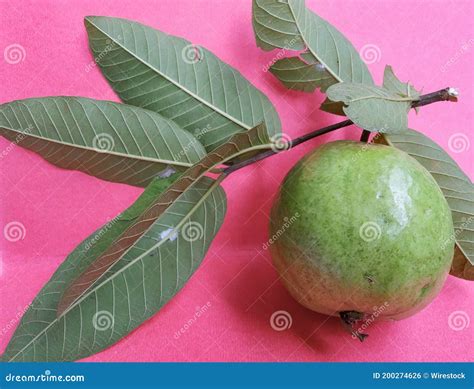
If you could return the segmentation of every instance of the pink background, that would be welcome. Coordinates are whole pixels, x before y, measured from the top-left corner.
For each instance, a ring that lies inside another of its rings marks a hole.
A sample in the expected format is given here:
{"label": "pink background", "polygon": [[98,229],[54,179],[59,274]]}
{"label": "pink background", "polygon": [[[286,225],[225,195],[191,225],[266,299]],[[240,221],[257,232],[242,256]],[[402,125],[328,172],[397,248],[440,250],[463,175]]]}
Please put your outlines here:
{"label": "pink background", "polygon": [[[278,185],[292,165],[303,155],[318,144],[342,137],[357,139],[360,130],[351,127],[245,169],[224,182],[229,204],[225,222],[201,267],[179,295],[158,314],[115,346],[86,360],[94,361],[473,361],[473,324],[457,327],[448,325],[457,314],[468,320],[473,317],[474,284],[450,276],[441,293],[431,305],[414,317],[398,322],[373,324],[369,329],[370,336],[362,345],[344,332],[337,319],[314,313],[297,304],[279,282],[268,252],[261,248],[267,240],[268,214]],[[0,103],[23,98],[56,95],[76,95],[119,101],[97,68],[87,73],[85,69],[91,62],[83,20],[85,15],[103,15],[129,18],[190,40],[209,49],[238,70],[269,97],[279,112],[285,133],[293,137],[341,119],[317,110],[323,95],[288,91],[262,69],[276,54],[257,50],[251,26],[251,2],[242,0],[90,1],[1,1],[0,6],[0,50],[12,44],[20,44],[27,54],[19,64],[9,64],[0,56]],[[458,104],[440,103],[421,109],[420,115],[411,114],[410,124],[445,147],[472,179],[474,173],[472,156],[473,58],[472,1],[354,0],[308,1],[311,8],[341,29],[359,50],[369,43],[376,46],[376,59],[369,66],[377,83],[381,81],[385,64],[391,64],[399,77],[428,92],[448,86],[458,87],[461,95]],[[104,182],[81,173],[57,169],[31,152],[16,147],[0,160],[0,229],[13,220],[22,223],[27,231],[23,240],[9,243],[0,233],[0,351],[6,346],[16,324],[18,315],[32,299],[66,256],[81,240],[133,202],[142,191],[138,188]],[[270,325],[271,314],[279,310],[287,311],[292,316],[292,327],[284,331],[275,331]],[[194,314],[196,307],[207,304],[211,306],[178,340],[173,336]],[[449,146],[449,139],[464,141],[464,151]],[[6,149],[10,143],[0,137],[0,150]]]}

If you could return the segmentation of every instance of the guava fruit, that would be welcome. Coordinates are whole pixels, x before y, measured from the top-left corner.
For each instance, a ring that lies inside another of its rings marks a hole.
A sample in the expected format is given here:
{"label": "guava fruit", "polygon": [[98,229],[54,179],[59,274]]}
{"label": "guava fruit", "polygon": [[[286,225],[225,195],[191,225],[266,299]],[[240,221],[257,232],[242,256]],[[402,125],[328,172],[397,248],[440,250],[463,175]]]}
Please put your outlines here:
{"label": "guava fruit", "polygon": [[390,146],[347,141],[335,141],[318,148],[298,162],[285,178],[271,213],[270,230],[270,249],[274,264],[290,294],[303,305],[312,310],[328,315],[341,316],[346,323],[371,315],[386,319],[402,319],[414,314],[430,303],[441,289],[449,271],[454,249],[452,216],[446,200],[431,174],[408,154]]}

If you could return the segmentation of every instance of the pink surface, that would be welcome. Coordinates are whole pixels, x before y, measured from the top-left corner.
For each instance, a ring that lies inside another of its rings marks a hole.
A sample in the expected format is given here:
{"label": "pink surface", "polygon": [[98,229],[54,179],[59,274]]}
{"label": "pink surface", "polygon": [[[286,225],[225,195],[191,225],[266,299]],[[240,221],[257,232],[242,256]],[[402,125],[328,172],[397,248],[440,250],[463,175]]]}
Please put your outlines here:
{"label": "pink surface", "polygon": [[[93,361],[473,361],[473,312],[474,284],[450,276],[441,293],[432,304],[416,316],[400,322],[373,324],[369,329],[370,336],[362,345],[343,331],[337,319],[311,312],[296,303],[279,282],[268,252],[261,247],[267,240],[268,214],[278,185],[292,165],[303,155],[318,144],[342,137],[357,139],[360,131],[351,127],[245,169],[224,182],[229,204],[225,222],[201,267],[179,295],[158,314],[115,346],[86,360]],[[23,98],[56,95],[76,95],[119,101],[97,69],[85,70],[91,62],[83,20],[85,15],[104,15],[128,18],[186,38],[209,49],[238,70],[269,97],[279,111],[285,133],[293,137],[337,121],[337,117],[318,111],[323,96],[318,92],[313,95],[287,91],[268,73],[262,70],[276,54],[258,50],[251,30],[251,1],[198,1],[194,0],[138,1],[0,1],[0,50],[12,44],[22,45],[25,55],[18,64],[10,64],[0,57],[0,103]],[[439,103],[422,109],[418,116],[410,115],[411,126],[429,135],[450,153],[472,179],[474,172],[472,153],[473,61],[472,1],[366,1],[320,0],[308,2],[310,7],[342,30],[358,49],[373,47],[376,57],[367,56],[374,78],[380,83],[385,64],[391,64],[402,80],[409,80],[427,92],[450,86],[458,87],[461,95],[459,104]],[[142,190],[130,186],[107,183],[80,173],[57,169],[32,153],[19,148],[9,149],[9,142],[0,137],[0,151],[9,151],[0,161],[0,228],[13,221],[21,223],[27,232],[22,240],[10,243],[0,233],[0,351],[6,346],[21,313],[66,256],[81,240],[133,202]],[[292,319],[292,328],[276,332],[270,324],[270,316],[279,309],[288,312]],[[208,309],[181,336],[174,336],[195,314],[196,307],[207,305]]]}

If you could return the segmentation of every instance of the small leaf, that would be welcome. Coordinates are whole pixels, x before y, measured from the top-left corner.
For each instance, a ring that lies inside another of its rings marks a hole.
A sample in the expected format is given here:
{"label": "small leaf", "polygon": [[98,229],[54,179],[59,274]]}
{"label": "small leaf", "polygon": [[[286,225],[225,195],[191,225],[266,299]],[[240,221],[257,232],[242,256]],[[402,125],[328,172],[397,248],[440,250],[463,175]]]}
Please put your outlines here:
{"label": "small leaf", "polygon": [[461,250],[459,244],[456,244],[454,254],[452,265],[451,264],[450,274],[456,277],[467,280],[474,281],[474,266],[468,259]]}
{"label": "small leaf", "polygon": [[276,76],[287,88],[307,92],[312,92],[319,87],[324,92],[330,85],[334,84],[334,79],[328,75],[328,73],[323,66],[316,62],[305,62],[302,58],[311,58],[311,54],[305,53],[301,58],[297,57],[284,58],[277,61],[270,68],[270,72]]}
{"label": "small leaf", "polygon": [[398,93],[402,97],[409,97],[415,99],[413,100],[418,100],[420,97],[420,92],[416,90],[413,86],[408,83],[404,83],[399,80],[395,75],[391,66],[387,65],[384,71],[384,76],[383,87],[393,92]]}
{"label": "small leaf", "polygon": [[474,276],[474,189],[471,181],[456,163],[440,146],[424,135],[414,130],[401,134],[384,134],[382,138],[377,137],[377,142],[382,142],[401,149],[416,159],[431,173],[441,189],[451,209],[455,231],[452,239],[456,241],[457,248],[451,274],[463,278],[473,280]]}
{"label": "small leaf", "polygon": [[344,112],[344,104],[341,102],[335,102],[331,101],[328,97],[321,104],[320,109],[323,111],[334,114],[342,116],[346,116]]}
{"label": "small leaf", "polygon": [[271,148],[266,129],[263,124],[243,133],[237,134],[227,143],[222,145],[188,170],[158,197],[144,195],[141,204],[131,208],[123,214],[122,220],[133,219],[132,223],[126,224],[122,230],[115,230],[83,243],[56,272],[30,308],[11,341],[3,357],[4,361],[66,361],[79,359],[99,352],[117,341],[154,314],[180,290],[199,265],[222,222],[225,211],[225,195],[219,184],[225,174],[214,180],[204,176],[207,172],[223,163],[249,152]]}
{"label": "small leaf", "polygon": [[335,102],[340,102],[344,103],[343,109],[346,115],[357,125],[363,129],[371,132],[394,133],[398,133],[408,130],[408,120],[407,115],[414,98],[408,97],[403,97],[396,93],[387,89],[379,87],[353,83],[340,83],[331,86],[327,91],[328,98]]}
{"label": "small leaf", "polygon": [[105,180],[139,186],[145,186],[154,178],[170,171],[183,171],[201,159],[205,154],[205,150],[198,140],[172,122],[151,111],[127,105],[78,97],[48,97],[16,101],[0,105],[0,135],[20,146],[36,152],[49,162],[61,168],[78,170]]}
{"label": "small leaf", "polygon": [[324,92],[328,86],[340,82],[353,82],[373,85],[373,81],[368,69],[353,46],[339,31],[326,21],[307,9],[303,0],[253,0],[253,27],[258,46],[267,51],[278,48],[295,51],[307,50],[300,56],[279,60],[271,67],[272,73],[276,75],[288,88],[311,92],[317,87]]}
{"label": "small leaf", "polygon": [[170,35],[129,20],[108,17],[88,16],[85,20],[91,49],[102,72],[115,91],[124,102],[152,110],[174,121],[184,129],[197,136],[207,151],[211,151],[228,140],[234,134],[247,131],[261,122],[265,122],[270,136],[281,133],[281,124],[277,113],[267,97],[252,85],[237,71],[222,61],[209,51],[182,38]]}

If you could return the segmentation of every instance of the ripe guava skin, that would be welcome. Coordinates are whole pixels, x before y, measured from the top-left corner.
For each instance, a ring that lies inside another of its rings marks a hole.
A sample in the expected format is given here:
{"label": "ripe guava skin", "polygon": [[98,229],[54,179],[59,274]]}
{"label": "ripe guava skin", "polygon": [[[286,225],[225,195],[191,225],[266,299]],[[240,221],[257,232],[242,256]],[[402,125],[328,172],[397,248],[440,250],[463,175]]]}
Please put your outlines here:
{"label": "ripe guava skin", "polygon": [[273,262],[284,284],[294,298],[309,309],[335,317],[341,311],[353,311],[386,319],[401,319],[412,315],[427,306],[441,290],[450,268],[454,248],[452,215],[448,205],[440,189],[428,171],[409,155],[395,148],[383,145],[346,141],[337,141],[321,146],[298,162],[285,178],[271,213],[270,237],[276,237],[270,247]]}

